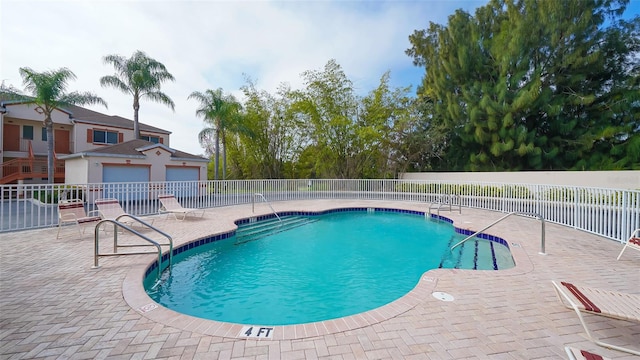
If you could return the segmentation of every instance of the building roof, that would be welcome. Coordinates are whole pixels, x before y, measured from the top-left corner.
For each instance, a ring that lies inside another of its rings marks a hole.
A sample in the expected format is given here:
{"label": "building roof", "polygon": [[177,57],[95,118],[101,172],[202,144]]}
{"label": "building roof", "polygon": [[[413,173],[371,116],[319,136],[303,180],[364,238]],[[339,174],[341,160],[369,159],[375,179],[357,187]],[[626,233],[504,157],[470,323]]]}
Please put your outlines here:
{"label": "building roof", "polygon": [[[74,105],[62,107],[58,109],[68,114],[72,121],[90,124],[110,126],[128,129],[134,129],[134,121],[118,116],[112,115],[108,115],[95,111]],[[0,108],[7,108],[5,106],[26,104],[30,103],[31,97],[20,95],[14,95],[0,91]],[[166,130],[155,127],[139,122],[140,131],[145,132],[150,132],[162,134],[171,134],[171,132]]]}
{"label": "building roof", "polygon": [[[74,121],[79,122],[92,124],[114,126],[129,129],[133,129],[134,121],[118,116],[113,116],[107,115],[78,106],[72,105],[66,107],[71,114],[70,116]],[[155,127],[139,122],[140,131],[145,132],[151,132],[165,134],[171,134],[171,132],[166,130]]]}
{"label": "building roof", "polygon": [[155,148],[161,148],[171,153],[172,160],[184,160],[210,162],[207,158],[191,154],[170,148],[166,145],[153,143],[145,140],[138,139],[136,140],[132,140],[118,144],[99,148],[79,153],[62,156],[60,156],[60,159],[71,159],[79,157],[96,156],[121,157],[144,157],[143,151]]}

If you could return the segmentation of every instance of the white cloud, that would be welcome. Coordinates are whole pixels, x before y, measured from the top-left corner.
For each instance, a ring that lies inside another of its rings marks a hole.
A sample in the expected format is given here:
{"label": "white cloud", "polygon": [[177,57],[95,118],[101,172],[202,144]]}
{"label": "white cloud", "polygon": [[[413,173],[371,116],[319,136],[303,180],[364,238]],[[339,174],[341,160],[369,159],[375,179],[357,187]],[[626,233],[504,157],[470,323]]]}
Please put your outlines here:
{"label": "white cloud", "polygon": [[171,147],[194,154],[204,153],[197,140],[197,134],[203,127],[202,120],[195,117],[196,102],[186,99],[191,92],[222,87],[225,92],[239,94],[239,88],[245,83],[243,73],[256,80],[259,88],[274,93],[280,83],[288,83],[294,88],[302,85],[302,71],[321,69],[329,59],[336,59],[360,92],[365,93],[374,88],[384,72],[391,69],[393,82],[405,85],[420,83],[420,71],[411,79],[393,79],[413,64],[403,51],[409,47],[408,36],[416,29],[426,28],[430,21],[446,23],[446,17],[459,7],[472,8],[484,3],[476,1],[297,1],[268,2],[263,1],[63,1],[3,0],[0,4],[0,79],[17,87],[22,88],[18,68],[28,66],[38,71],[67,67],[77,75],[78,80],[70,84],[70,90],[91,91],[106,99],[110,109],[93,107],[96,111],[133,118],[132,101],[127,94],[99,86],[100,77],[113,73],[113,69],[102,63],[102,57],[108,54],[130,55],[138,49],[166,65],[177,81],[165,84],[162,89],[176,102],[176,113],[165,106],[147,101],[141,104],[140,122],[172,131]]}

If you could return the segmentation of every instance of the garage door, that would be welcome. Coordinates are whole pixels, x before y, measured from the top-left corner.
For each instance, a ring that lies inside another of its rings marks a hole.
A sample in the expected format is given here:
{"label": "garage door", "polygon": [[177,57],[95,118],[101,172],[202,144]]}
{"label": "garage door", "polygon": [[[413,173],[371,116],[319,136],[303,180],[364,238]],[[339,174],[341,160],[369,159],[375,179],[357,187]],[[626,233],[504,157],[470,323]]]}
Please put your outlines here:
{"label": "garage door", "polygon": [[166,181],[195,181],[199,180],[199,168],[181,168],[169,167],[166,171]]}
{"label": "garage door", "polygon": [[168,167],[166,170],[167,191],[178,197],[190,197],[197,196],[198,192],[199,168],[189,167]]}
{"label": "garage door", "polygon": [[121,201],[147,199],[149,192],[149,167],[143,166],[121,166],[105,165],[103,168],[103,183],[127,183],[125,184],[105,184],[103,193],[103,197],[108,198],[115,198]]}

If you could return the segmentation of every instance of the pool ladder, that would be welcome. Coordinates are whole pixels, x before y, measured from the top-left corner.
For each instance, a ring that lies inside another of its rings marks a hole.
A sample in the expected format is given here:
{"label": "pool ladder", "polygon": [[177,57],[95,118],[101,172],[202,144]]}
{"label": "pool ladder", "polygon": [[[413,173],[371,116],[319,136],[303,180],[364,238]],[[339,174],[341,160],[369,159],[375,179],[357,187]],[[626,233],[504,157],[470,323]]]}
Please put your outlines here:
{"label": "pool ladder", "polygon": [[[167,269],[171,270],[173,247],[172,237],[161,230],[142,220],[135,216],[128,214],[122,214],[115,219],[103,219],[96,224],[94,231],[94,265],[92,268],[99,268],[99,258],[108,256],[135,255],[152,254],[148,251],[142,252],[132,252],[118,253],[118,248],[129,247],[137,247],[152,246],[156,247],[158,254],[157,275],[155,288],[160,282],[162,271],[162,246],[169,245],[168,260],[168,264]],[[114,249],[113,253],[99,253],[99,239],[100,227],[105,223],[109,223],[113,224],[114,242]],[[168,239],[168,243],[160,243],[152,239],[119,221],[123,216],[131,219],[155,231]],[[150,244],[128,244],[126,245],[118,244],[118,229],[122,229],[135,235],[149,243]]]}
{"label": "pool ladder", "polygon": [[430,204],[428,209],[429,217],[431,217],[432,213],[432,209],[436,209],[438,217],[441,209],[448,209],[450,212],[454,209],[451,207],[457,205],[458,211],[461,215],[461,202],[459,196],[454,194],[443,194],[438,200],[438,202]]}

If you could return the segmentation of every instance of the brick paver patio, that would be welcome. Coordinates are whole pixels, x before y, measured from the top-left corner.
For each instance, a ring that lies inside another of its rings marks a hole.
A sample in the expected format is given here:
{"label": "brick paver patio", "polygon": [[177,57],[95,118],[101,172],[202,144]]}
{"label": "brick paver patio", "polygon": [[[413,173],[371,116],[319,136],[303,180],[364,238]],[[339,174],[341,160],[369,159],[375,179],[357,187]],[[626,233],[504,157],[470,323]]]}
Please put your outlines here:
{"label": "brick paver patio", "polygon": [[[238,339],[236,328],[227,328],[225,336],[211,335],[220,333],[221,324],[174,314],[163,307],[144,313],[138,305],[149,301],[145,294],[140,294],[139,274],[155,258],[153,254],[100,258],[100,269],[93,269],[93,234],[89,231],[81,237],[74,228],[64,228],[60,239],[56,239],[56,228],[0,234],[0,359],[54,359],[562,359],[567,345],[591,351],[613,359],[634,359],[632,355],[600,347],[587,340],[575,313],[558,303],[550,280],[561,280],[640,295],[640,253],[628,250],[620,261],[614,260],[623,246],[613,241],[556,224],[546,224],[546,255],[540,255],[540,221],[515,215],[487,231],[516,245],[512,249],[517,265],[514,269],[498,271],[434,270],[427,272],[414,291],[386,307],[336,322],[296,328],[280,328],[271,340]],[[181,221],[156,215],[154,225],[172,235],[176,244],[233,229],[233,219],[253,216],[250,205],[208,209],[203,217]],[[585,317],[597,336],[610,342],[640,350],[640,324],[590,315]],[[335,207],[365,206],[401,208],[426,211],[426,204],[403,202],[314,200],[273,203],[275,210],[320,210]],[[479,230],[504,214],[464,208],[462,214],[446,212],[442,214],[453,219],[458,227]],[[455,301],[445,302],[430,296],[431,291],[447,292]],[[109,250],[109,236],[101,235],[104,250]],[[255,214],[269,213],[268,206],[259,205]]]}

